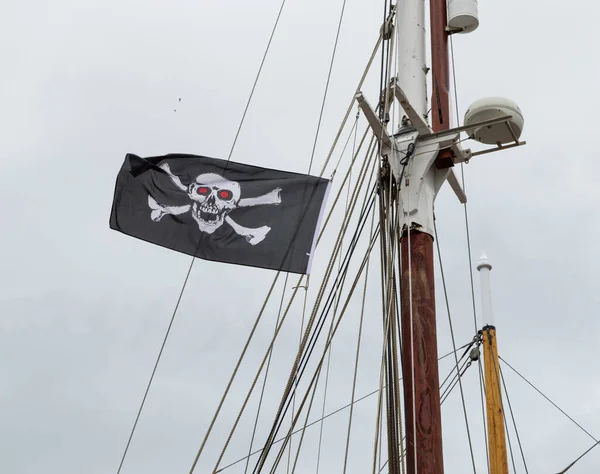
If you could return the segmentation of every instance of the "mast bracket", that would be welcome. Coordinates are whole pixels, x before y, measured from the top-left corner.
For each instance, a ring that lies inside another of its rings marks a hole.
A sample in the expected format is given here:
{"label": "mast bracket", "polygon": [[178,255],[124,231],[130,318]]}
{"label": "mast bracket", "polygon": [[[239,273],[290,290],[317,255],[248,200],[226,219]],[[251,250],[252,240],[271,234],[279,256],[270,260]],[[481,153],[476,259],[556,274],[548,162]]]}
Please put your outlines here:
{"label": "mast bracket", "polygon": [[397,78],[392,78],[392,85],[395,96],[399,102],[410,121],[420,135],[427,135],[433,133],[426,121],[424,117],[421,116],[411,104],[406,94],[398,82]]}
{"label": "mast bracket", "polygon": [[467,198],[453,169],[449,167],[440,169],[434,165],[440,153],[447,150],[454,154],[463,154],[466,152],[456,143],[461,133],[457,132],[423,138],[415,129],[405,129],[403,132],[395,135],[393,151],[390,166],[399,188],[400,200],[402,208],[399,216],[401,228],[411,228],[418,227],[421,231],[434,236],[433,215],[432,211],[435,198],[444,182],[448,182],[461,203],[466,203]]}
{"label": "mast bracket", "polygon": [[362,93],[363,92],[358,92],[355,96],[355,98],[375,136],[381,140],[383,146],[390,148],[392,147],[392,142],[385,126],[381,121]]}

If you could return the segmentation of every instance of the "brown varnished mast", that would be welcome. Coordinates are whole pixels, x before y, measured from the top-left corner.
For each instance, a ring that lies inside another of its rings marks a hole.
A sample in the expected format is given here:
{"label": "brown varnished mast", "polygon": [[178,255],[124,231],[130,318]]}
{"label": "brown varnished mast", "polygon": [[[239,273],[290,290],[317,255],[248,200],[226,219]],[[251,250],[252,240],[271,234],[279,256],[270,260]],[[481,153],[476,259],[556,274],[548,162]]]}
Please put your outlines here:
{"label": "brown varnished mast", "polygon": [[432,96],[431,104],[432,114],[432,127],[435,132],[450,129],[449,104],[449,89],[450,85],[449,74],[448,41],[448,34],[446,30],[447,24],[447,13],[446,0],[430,0],[430,18],[431,40],[432,63],[431,72]]}
{"label": "brown varnished mast", "polygon": [[[401,239],[402,265],[401,294],[404,386],[406,422],[407,470],[408,474],[444,474],[443,460],[437,343],[434,272],[433,238],[428,234],[410,229],[410,242],[406,230]],[[449,79],[447,19],[446,0],[430,0],[430,22],[432,57],[431,80],[433,93],[431,102],[432,114],[432,127],[435,132],[450,128],[449,105]],[[436,161],[436,166],[441,168],[453,166],[451,154],[441,154]],[[412,287],[412,331],[411,326],[411,310],[410,287]],[[409,286],[409,244],[410,248],[410,265],[411,277]]]}
{"label": "brown varnished mast", "polygon": [[[412,230],[410,237],[410,267],[412,276],[409,283],[409,240],[407,234],[401,238],[402,254],[401,306],[402,314],[403,363],[406,422],[407,470],[408,474],[443,474],[441,418],[438,364],[434,283],[433,248],[433,240],[430,235]],[[411,347],[410,298],[409,287],[412,287],[412,352]],[[416,424],[413,416],[413,393],[415,394],[414,403],[414,411],[416,415]],[[414,370],[414,389],[412,378]]]}
{"label": "brown varnished mast", "polygon": [[[447,19],[447,11],[446,0],[430,0],[430,21],[432,62],[431,73],[432,95],[431,105],[432,115],[432,129],[436,132],[450,129],[449,89],[450,89],[448,44]],[[453,160],[449,150],[440,153],[436,161],[436,167],[441,168],[453,167]]]}

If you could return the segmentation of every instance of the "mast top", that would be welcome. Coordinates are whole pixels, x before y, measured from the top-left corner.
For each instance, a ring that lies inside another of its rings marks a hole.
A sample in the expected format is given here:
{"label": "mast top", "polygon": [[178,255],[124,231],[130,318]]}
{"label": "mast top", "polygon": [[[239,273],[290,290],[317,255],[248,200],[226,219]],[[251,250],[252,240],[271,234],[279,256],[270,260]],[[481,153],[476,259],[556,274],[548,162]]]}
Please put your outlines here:
{"label": "mast top", "polygon": [[491,263],[489,260],[486,254],[482,253],[480,258],[477,264],[477,271],[481,271],[482,268],[486,268],[491,271],[492,267]]}

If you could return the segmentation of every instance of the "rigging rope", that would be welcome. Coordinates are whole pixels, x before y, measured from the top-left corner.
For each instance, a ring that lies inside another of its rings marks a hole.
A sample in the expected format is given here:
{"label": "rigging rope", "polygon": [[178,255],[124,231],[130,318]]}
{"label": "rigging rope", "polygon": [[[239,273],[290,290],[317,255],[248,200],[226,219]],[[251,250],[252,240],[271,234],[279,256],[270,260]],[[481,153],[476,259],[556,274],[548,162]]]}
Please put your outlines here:
{"label": "rigging rope", "polygon": [[528,470],[521,442],[512,407],[506,386],[503,374],[502,367],[497,367],[500,373],[500,377],[502,381],[502,385],[504,389],[504,392],[506,395],[507,400],[511,417],[517,438],[517,440],[526,473],[528,474]]}
{"label": "rigging rope", "polygon": [[133,436],[135,432],[151,386],[164,350],[169,335],[181,301],[191,273],[195,259],[193,257],[189,266],[173,312],[163,340],[156,360],[148,383],[147,385],[140,405],[131,431],[116,474],[120,474],[123,465],[127,455]]}
{"label": "rigging rope", "polygon": [[345,8],[347,0],[343,0],[339,19],[337,29],[333,50],[328,73],[322,102],[314,141],[308,170],[308,174],[310,174],[316,150],[320,130],[327,96],[334,63],[336,55],[340,32],[344,16]]}
{"label": "rigging rope", "polygon": [[593,449],[599,445],[600,445],[600,442],[597,442],[589,448],[581,455],[572,462],[564,469],[557,474],[563,474],[567,472],[569,470],[580,460],[586,455]]}
{"label": "rigging rope", "polygon": [[[322,313],[321,317],[318,322],[316,331],[313,335],[309,344],[311,348],[310,351],[303,355],[301,363],[305,365],[305,360],[308,353],[308,357],[309,356],[313,346],[313,341],[315,341],[315,335],[318,335],[318,333],[322,327],[322,323],[324,322],[323,316],[327,313]],[[358,194],[357,193],[358,189],[363,185],[357,182],[357,185],[354,192],[352,200],[353,204],[351,205],[353,209],[357,201]],[[331,303],[333,300],[332,296],[335,296],[335,293],[330,293],[329,297],[328,297],[326,305],[327,307],[324,311],[328,312],[331,306]],[[345,279],[345,271],[343,276],[342,274],[336,278],[336,282],[333,284],[335,288],[330,291],[338,290],[337,289],[339,286],[339,280],[340,276]],[[340,240],[338,235],[338,241],[336,244],[336,249],[330,261],[330,265],[336,257],[335,252],[339,251],[339,246]],[[347,215],[344,220],[342,227],[341,232],[344,232],[347,227],[347,220],[351,213],[347,213]],[[365,198],[365,202],[363,204],[363,210],[359,219],[360,222],[365,215],[364,213],[366,209],[367,202]],[[362,178],[359,177],[359,180],[361,183],[364,182],[364,177],[366,176],[364,173],[365,169],[363,164],[363,169],[361,172]],[[327,282],[325,280],[321,289],[321,294]],[[315,307],[314,312],[318,307],[318,301]],[[301,373],[304,369],[303,367],[302,370],[298,373],[301,377]],[[329,273],[332,267],[328,267],[328,271]],[[278,426],[274,429],[278,430],[279,428]],[[277,421],[276,419],[274,426],[274,428]],[[320,374],[320,366],[319,370],[318,374]],[[369,194],[373,193],[371,191]],[[297,383],[295,388],[297,388]]]}
{"label": "rigging rope", "polygon": [[[471,293],[474,327],[477,332],[478,329],[475,295],[471,245],[470,240],[470,233],[467,202],[465,201],[463,204],[465,223],[467,246]],[[455,57],[453,43],[453,36],[449,35],[450,48],[452,68],[452,77],[457,125],[460,126],[460,117],[456,73]],[[487,440],[486,419],[484,398],[483,377],[481,372],[479,376],[482,423],[484,434],[486,441],[486,458],[489,472],[490,468],[489,451]],[[461,162],[460,166],[461,170],[462,191],[466,194],[466,186],[464,168],[464,163]]]}
{"label": "rigging rope", "polygon": [[[272,430],[266,443],[266,447],[253,471],[259,473],[266,461],[270,444],[280,427],[290,402],[290,392],[293,396],[311,355],[328,313],[335,299],[336,294],[345,277],[350,261],[351,256],[364,227],[365,219],[372,207],[373,199],[370,199],[370,205],[362,213],[351,243],[344,260],[344,272],[336,278],[317,323],[314,332],[312,330],[325,287],[332,269],[332,264],[340,248],[341,238],[346,230],[344,225],[341,230],[336,243],[336,249],[329,263],[326,276],[324,280],[307,326],[301,348],[295,361],[274,422]],[[306,400],[305,398],[294,422],[295,423]],[[355,198],[353,204],[357,203]]]}
{"label": "rigging rope", "polygon": [[[379,226],[375,232],[363,259],[355,279],[351,287],[350,291],[343,308],[332,332],[331,336],[326,342],[323,354],[318,364],[317,369],[310,382],[309,387],[302,401],[297,414],[294,420],[294,426],[299,417],[310,392],[319,374],[325,358],[326,352],[336,332],[348,306],[350,300],[359,280],[379,232]],[[254,472],[259,472],[265,462],[271,444],[269,439],[269,444],[265,446]],[[280,450],[271,472],[273,473],[291,435],[291,429],[284,441],[284,443]],[[306,366],[300,370],[298,380],[299,380]],[[319,333],[322,326],[316,330],[315,334],[318,336]],[[275,427],[275,433],[281,424],[279,422],[279,426]],[[307,353],[309,358],[312,349]]]}
{"label": "rigging rope", "polygon": [[592,439],[596,442],[581,455],[571,463],[564,469],[557,474],[564,474],[569,470],[582,458],[586,455],[593,449],[599,445],[600,445],[600,440],[597,439],[588,431],[580,424],[569,415],[547,396],[542,392],[503,358],[499,356],[499,359],[505,364],[516,374],[528,384],[565,416],[581,430]]}
{"label": "rigging rope", "polygon": [[[265,390],[266,386],[273,352],[271,351],[269,354],[267,365],[265,371],[265,375],[260,395],[258,407],[250,443],[248,454],[248,459],[245,468],[244,473],[246,474],[249,466],[249,457],[251,453],[256,433]],[[280,320],[284,299],[289,277],[289,273],[286,273],[286,277],[284,282],[283,289],[274,331],[276,329]]]}
{"label": "rigging rope", "polygon": [[[325,381],[321,416],[323,417],[325,413],[326,402],[327,398],[330,369],[332,347],[330,346],[328,351],[327,358]],[[322,444],[324,421],[322,421],[320,427],[317,457],[316,474],[318,474],[320,466]],[[352,166],[349,167],[348,181],[348,185],[346,197],[346,202],[345,207],[347,213],[349,209],[350,185],[352,178]],[[341,299],[342,289],[340,289],[334,308],[332,319],[332,328],[338,311],[339,303]],[[352,157],[354,156],[356,147],[356,135],[357,125],[360,113],[360,108],[356,116],[354,128],[353,126],[354,134]],[[338,263],[338,274],[341,270],[342,260],[342,255],[340,251]],[[343,239],[340,245],[343,246]],[[290,450],[291,448],[291,440],[290,442]],[[370,234],[372,233],[372,228]]]}
{"label": "rigging rope", "polygon": [[[351,403],[345,405],[325,415],[325,419],[343,411],[358,403],[379,393],[381,388],[376,389],[358,398]],[[252,456],[260,453],[263,449],[261,448],[223,467],[216,471],[217,474],[246,460]],[[290,433],[293,435],[300,433],[320,422],[322,418],[319,418]],[[276,439],[272,444],[273,445],[277,444],[285,440],[287,436]],[[437,359],[440,361],[452,355],[454,351],[452,351]],[[457,349],[460,350],[468,346],[473,343],[468,343]]]}
{"label": "rigging rope", "polygon": [[[247,396],[240,410],[238,417],[226,442],[215,470],[216,470],[236,428],[259,376],[262,371],[263,367],[289,311],[304,277],[302,274],[296,284],[280,323],[274,335],[270,345],[263,359]],[[244,349],[236,367],[215,414],[190,470],[190,474],[192,473],[198,461],[217,417],[237,372],[253,334],[255,328],[258,323],[258,319],[248,339],[247,345]],[[335,258],[340,237],[345,230],[341,228],[332,258]],[[327,281],[331,272],[331,265],[332,261],[330,260],[323,285]],[[322,296],[322,291],[325,291],[323,286],[317,298],[317,302]],[[261,313],[270,297],[270,292],[266,298]],[[320,236],[317,240],[317,246],[320,241]],[[323,228],[328,224],[324,223]],[[356,193],[359,186],[357,184]]]}
{"label": "rigging rope", "polygon": [[[508,425],[506,417],[506,413],[503,401],[501,396],[500,401],[504,423],[506,428],[506,432],[512,464],[513,466],[513,472],[516,474],[517,472],[516,465],[514,457],[514,452],[512,447],[512,443],[510,435],[510,431],[508,429]],[[498,386],[500,386],[500,382],[501,381],[497,380]],[[495,369],[496,374],[499,372]]]}
{"label": "rigging rope", "polygon": [[[483,426],[484,438],[486,450],[486,457],[488,470],[488,474],[490,471],[490,463],[489,454],[488,439],[486,425],[486,418],[485,407],[483,403],[483,397],[482,400]],[[484,378],[483,369],[481,363],[481,357],[478,358],[479,371],[479,375],[480,387],[482,391],[481,393],[483,394],[484,384]]]}
{"label": "rigging rope", "polygon": [[[361,338],[362,334],[363,323],[369,272],[370,264],[370,259],[366,266],[365,275],[365,283],[363,291],[363,296],[360,315],[356,354],[352,388],[351,397],[351,403],[348,426],[344,461],[343,474],[345,474],[347,464],[351,430],[353,411],[354,397],[355,399],[356,384],[360,351]],[[371,236],[373,232],[375,213],[373,213],[371,223],[370,234]],[[355,132],[353,148],[356,148],[356,134]],[[357,112],[357,121],[360,114]]]}
{"label": "rigging rope", "polygon": [[595,437],[580,424],[562,409],[531,382],[511,365],[503,358],[499,355],[499,359],[505,364],[517,375],[529,385],[544,398],[565,416],[590,438],[596,442],[600,444],[600,440]]}
{"label": "rigging rope", "polygon": [[276,20],[272,30],[263,56],[256,76],[247,102],[231,148],[227,160],[230,161],[232,155],[244,122],[259,79],[267,56],[280,19],[286,2],[286,0],[282,0]]}
{"label": "rigging rope", "polygon": [[[456,351],[456,346],[449,302],[445,277],[437,229],[435,214],[433,220],[436,245],[438,256],[445,300],[446,308],[448,316],[450,330],[453,347]],[[472,463],[473,471],[476,474],[476,467],[473,449],[468,418],[467,414],[463,388],[461,379],[459,375],[458,380],[460,390],[464,416],[466,427]],[[457,372],[459,370],[458,363],[458,357],[456,353],[454,353]]]}
{"label": "rigging rope", "polygon": [[[288,303],[286,310],[283,315],[280,323],[274,335],[270,345],[263,359],[247,396],[240,410],[239,414],[222,451],[215,470],[217,470],[219,464],[231,439],[256,383],[264,366],[267,357],[271,350],[275,340],[289,312],[290,307],[296,296],[298,288],[301,283],[304,276],[301,276],[298,281]],[[237,372],[237,367],[233,374],[229,384],[224,393],[216,413],[193,463],[190,473],[191,474],[196,465],[208,438],[221,407],[224,400],[227,395],[232,382]],[[331,269],[332,260],[330,260],[322,286],[317,296],[316,308],[319,304],[324,290],[324,286],[327,282],[331,273]],[[340,237],[345,230],[341,229],[337,239],[332,258],[334,260],[337,253]],[[245,349],[240,357],[239,365],[245,353]],[[265,306],[270,296],[269,293],[265,301]],[[320,236],[317,240],[317,244],[320,242]],[[251,333],[249,340],[253,337]],[[355,193],[358,191],[358,184]]]}
{"label": "rigging rope", "polygon": [[[307,279],[307,284],[303,287],[304,291],[304,297],[302,315],[300,328],[299,335],[298,346],[298,350],[300,350],[301,345],[305,319],[306,319],[306,309],[308,290],[309,284]],[[290,464],[291,458],[292,444],[290,441],[288,456],[287,473],[290,474]],[[292,404],[291,418],[290,422],[292,422],[295,411],[296,396],[294,393]]]}

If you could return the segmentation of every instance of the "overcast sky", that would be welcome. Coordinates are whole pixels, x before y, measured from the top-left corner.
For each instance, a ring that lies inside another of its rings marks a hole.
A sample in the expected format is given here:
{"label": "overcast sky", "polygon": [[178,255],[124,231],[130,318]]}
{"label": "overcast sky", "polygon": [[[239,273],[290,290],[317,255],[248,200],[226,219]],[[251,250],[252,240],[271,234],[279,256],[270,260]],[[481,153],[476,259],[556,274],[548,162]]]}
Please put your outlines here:
{"label": "overcast sky", "polygon": [[[279,0],[231,1],[56,0],[52,2],[3,0],[0,4],[0,96],[2,229],[0,244],[0,472],[10,474],[114,474],[190,261],[189,257],[110,231],[108,222],[116,175],[127,152],[148,156],[179,152],[226,158],[279,7]],[[479,97],[500,95],[515,99],[524,112],[527,146],[474,159],[465,167],[473,259],[485,250],[493,264],[492,292],[501,355],[593,434],[600,438],[600,376],[597,371],[600,294],[596,266],[600,257],[599,166],[595,144],[597,111],[600,107],[597,19],[600,7],[589,1],[480,1],[480,29],[454,39],[460,114]],[[187,473],[275,272],[197,260],[122,473]],[[232,160],[300,172],[307,172],[341,1],[288,0]],[[506,382],[530,473],[559,472],[593,442],[506,368]],[[348,0],[313,172],[318,173],[375,42],[381,19],[381,2]],[[474,333],[463,208],[445,187],[437,198],[436,214],[457,344],[469,342]],[[210,473],[271,335],[283,286],[279,284],[271,303],[196,473]],[[357,299],[334,342],[325,413],[348,404],[359,312]],[[263,441],[284,385],[300,330],[301,298],[294,305],[275,351],[257,442]],[[369,284],[357,397],[377,389],[381,337],[381,307],[376,270]],[[443,406],[445,472],[461,474],[472,470],[458,391]],[[371,472],[376,399],[357,403],[348,472]],[[324,423],[320,472],[342,472],[347,410]],[[479,473],[486,465],[476,367],[464,375],[470,426]],[[258,400],[255,395],[224,458],[223,466],[246,455]],[[297,473],[316,471],[319,428],[310,428]],[[439,352],[452,348],[437,266]],[[574,467],[571,473],[598,473],[600,446]],[[377,69],[363,88],[371,103],[377,102]],[[331,238],[317,251],[315,267],[326,265]],[[324,393],[320,388],[311,420],[321,414]],[[452,365],[446,360],[439,369],[443,378]],[[224,472],[243,473],[244,462]],[[309,300],[319,287],[311,280]],[[517,472],[525,472],[517,456]]]}

